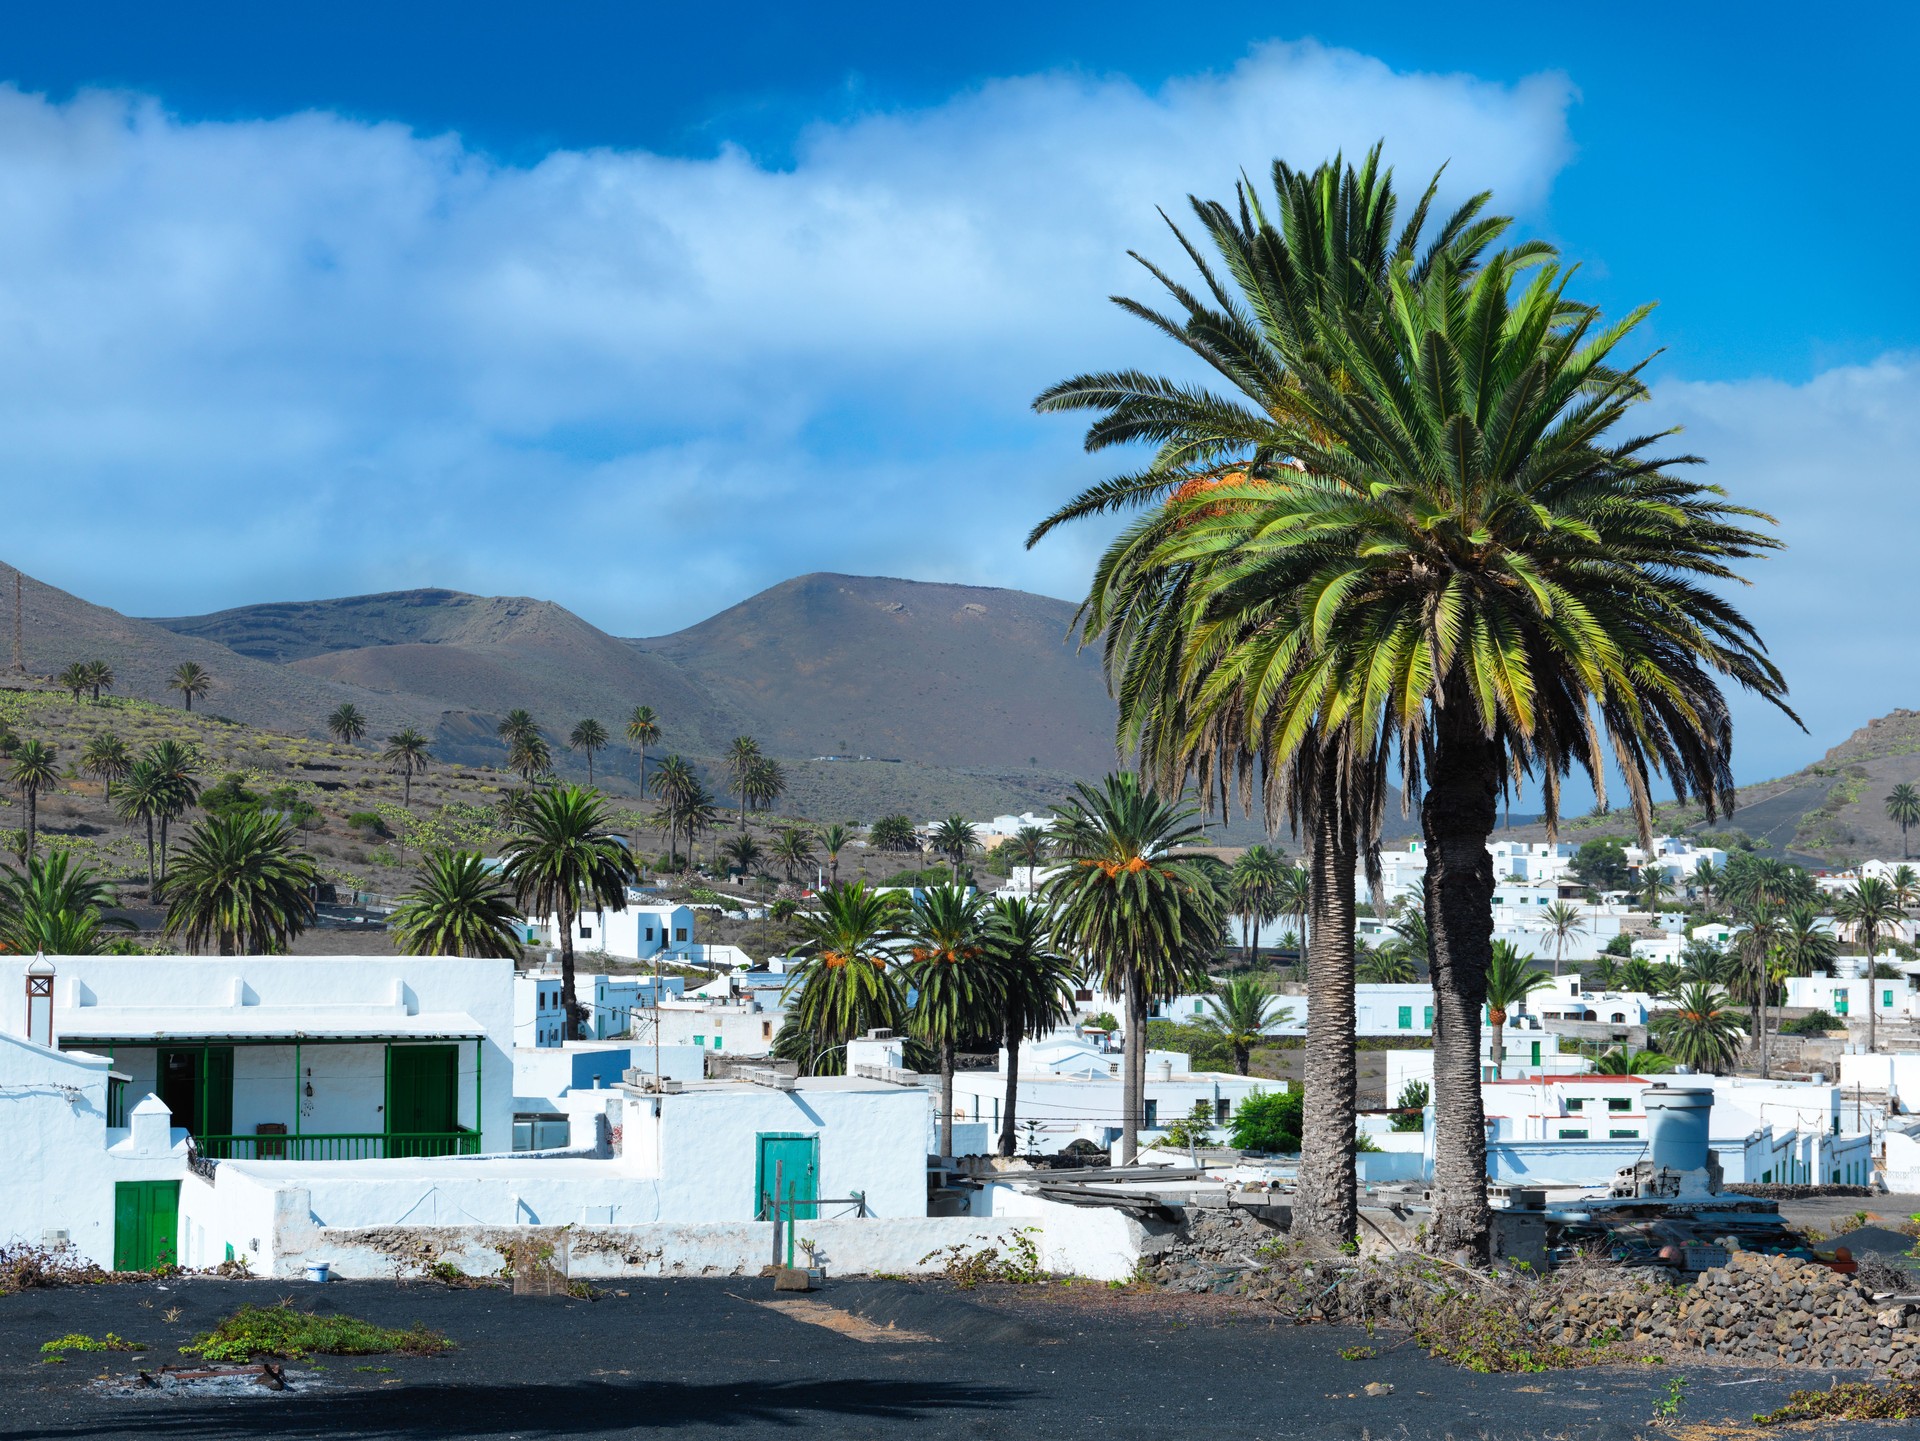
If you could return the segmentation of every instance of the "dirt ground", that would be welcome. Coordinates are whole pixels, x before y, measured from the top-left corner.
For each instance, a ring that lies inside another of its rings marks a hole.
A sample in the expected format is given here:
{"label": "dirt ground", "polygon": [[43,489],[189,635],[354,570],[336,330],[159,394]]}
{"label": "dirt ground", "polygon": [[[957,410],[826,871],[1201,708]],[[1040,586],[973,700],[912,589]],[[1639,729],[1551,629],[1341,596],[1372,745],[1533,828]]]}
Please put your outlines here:
{"label": "dirt ground", "polygon": [[[1742,1367],[1599,1369],[1532,1375],[1473,1375],[1381,1334],[1279,1325],[1245,1305],[1119,1291],[1092,1283],[958,1291],[942,1283],[843,1281],[779,1311],[768,1280],[717,1279],[621,1282],[593,1300],[515,1298],[500,1289],[448,1290],[432,1284],[182,1281],[36,1291],[0,1298],[0,1441],[129,1437],[484,1438],[786,1437],[1163,1440],[1170,1437],[1297,1438],[1559,1438],[1612,1441],[1682,1435],[1757,1436],[1749,1420],[1799,1386],[1826,1386],[1829,1375]],[[200,1399],[125,1389],[135,1370],[179,1358],[178,1346],[244,1301],[268,1306],[282,1300],[398,1326],[424,1321],[458,1346],[440,1359],[325,1357],[291,1367],[289,1390]],[[142,1353],[75,1354],[65,1364],[45,1364],[40,1345],[72,1331],[99,1337],[109,1330],[149,1347]],[[1896,1425],[1844,1434],[1901,1434]]]}

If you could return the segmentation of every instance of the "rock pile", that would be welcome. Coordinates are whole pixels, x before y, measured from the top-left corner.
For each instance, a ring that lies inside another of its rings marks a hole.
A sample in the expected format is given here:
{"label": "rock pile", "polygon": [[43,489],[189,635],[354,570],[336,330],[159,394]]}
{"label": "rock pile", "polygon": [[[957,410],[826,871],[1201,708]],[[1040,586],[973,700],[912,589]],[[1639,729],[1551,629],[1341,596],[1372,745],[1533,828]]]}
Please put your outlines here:
{"label": "rock pile", "polygon": [[1147,1273],[1151,1280],[1169,1290],[1186,1293],[1236,1290],[1249,1271],[1271,1258],[1263,1249],[1288,1240],[1285,1231],[1237,1210],[1189,1210],[1189,1222],[1160,1254],[1150,1262]]}

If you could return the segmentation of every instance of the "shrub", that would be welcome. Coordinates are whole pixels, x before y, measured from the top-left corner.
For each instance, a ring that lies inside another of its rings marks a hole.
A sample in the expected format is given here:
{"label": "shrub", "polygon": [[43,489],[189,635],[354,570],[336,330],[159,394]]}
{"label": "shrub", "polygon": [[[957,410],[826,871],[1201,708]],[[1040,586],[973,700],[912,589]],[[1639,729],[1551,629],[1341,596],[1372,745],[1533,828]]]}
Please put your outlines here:
{"label": "shrub", "polygon": [[1424,1128],[1423,1110],[1430,1102],[1430,1086],[1425,1082],[1411,1079],[1404,1086],[1395,1104],[1396,1111],[1391,1120],[1391,1129],[1396,1132],[1421,1132]]}
{"label": "shrub", "polygon": [[103,1338],[96,1339],[81,1333],[71,1333],[42,1344],[40,1349],[44,1353],[60,1354],[73,1351],[85,1352],[136,1351],[147,1349],[145,1343],[128,1341],[109,1330]]}
{"label": "shrub", "polygon": [[180,1349],[210,1362],[245,1363],[264,1355],[298,1359],[313,1354],[366,1355],[394,1353],[432,1355],[451,1349],[453,1342],[419,1324],[404,1330],[379,1326],[347,1315],[323,1316],[299,1312],[286,1305],[265,1308],[246,1305]]}
{"label": "shrub", "polygon": [[1241,1150],[1271,1153],[1298,1153],[1301,1147],[1301,1131],[1304,1094],[1302,1090],[1291,1089],[1284,1092],[1255,1092],[1242,1101],[1236,1109],[1230,1124],[1232,1144]]}
{"label": "shrub", "polygon": [[1783,1023],[1778,1027],[1781,1035],[1817,1035],[1846,1028],[1845,1023],[1824,1010],[1817,1010],[1807,1015]]}
{"label": "shrub", "polygon": [[392,833],[383,817],[374,812],[363,811],[354,813],[348,816],[347,823],[351,829],[364,832],[369,838],[389,837]]}
{"label": "shrub", "polygon": [[1196,1100],[1188,1115],[1174,1120],[1166,1129],[1166,1144],[1172,1148],[1205,1147],[1212,1145],[1215,1123],[1212,1106],[1207,1100]]}

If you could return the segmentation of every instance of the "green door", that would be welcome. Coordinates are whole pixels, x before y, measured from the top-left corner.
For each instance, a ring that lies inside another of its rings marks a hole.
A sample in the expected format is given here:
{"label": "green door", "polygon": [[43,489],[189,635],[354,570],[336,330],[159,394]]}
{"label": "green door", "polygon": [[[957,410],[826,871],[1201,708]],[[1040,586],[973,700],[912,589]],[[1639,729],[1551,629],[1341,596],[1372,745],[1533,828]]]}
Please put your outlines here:
{"label": "green door", "polygon": [[[772,1219],[772,1204],[777,1170],[782,1202],[811,1202],[818,1199],[818,1137],[788,1133],[760,1133],[757,1138],[756,1193],[757,1197],[756,1218],[764,1220]],[[782,1219],[817,1219],[817,1206],[804,1204],[782,1210]]]}
{"label": "green door", "polygon": [[180,1181],[117,1182],[115,1188],[114,1270],[123,1272],[150,1271],[177,1263],[178,1202]]}
{"label": "green door", "polygon": [[457,1130],[458,1047],[451,1045],[393,1047],[389,1051],[386,1123],[388,1157],[453,1154],[452,1134]]}
{"label": "green door", "polygon": [[[234,1052],[232,1046],[198,1046],[159,1049],[157,1057],[158,1094],[172,1113],[172,1124],[198,1137],[230,1135],[232,1130]],[[224,1156],[224,1150],[216,1144],[210,1153]]]}

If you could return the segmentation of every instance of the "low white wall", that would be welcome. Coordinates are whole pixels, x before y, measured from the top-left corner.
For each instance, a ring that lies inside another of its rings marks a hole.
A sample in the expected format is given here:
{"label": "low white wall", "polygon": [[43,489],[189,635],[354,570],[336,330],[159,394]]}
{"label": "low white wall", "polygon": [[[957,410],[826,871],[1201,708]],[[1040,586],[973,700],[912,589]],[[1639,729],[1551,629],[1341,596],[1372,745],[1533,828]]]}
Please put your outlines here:
{"label": "low white wall", "polygon": [[1043,1199],[1005,1183],[989,1182],[972,1198],[973,1215],[1035,1227],[1043,1264],[1049,1271],[1101,1280],[1128,1280],[1134,1273],[1141,1256],[1153,1247],[1155,1241],[1177,1229],[1172,1223],[1146,1223],[1111,1208],[1072,1206]]}

